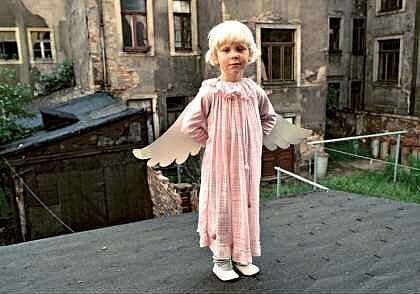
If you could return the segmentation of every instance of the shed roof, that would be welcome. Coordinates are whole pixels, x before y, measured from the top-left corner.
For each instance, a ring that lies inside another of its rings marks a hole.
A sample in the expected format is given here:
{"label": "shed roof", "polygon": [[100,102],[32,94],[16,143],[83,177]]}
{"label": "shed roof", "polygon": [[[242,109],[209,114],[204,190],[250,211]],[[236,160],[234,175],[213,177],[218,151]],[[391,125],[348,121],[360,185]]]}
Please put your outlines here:
{"label": "shed roof", "polygon": [[[86,130],[90,129],[128,117],[133,115],[137,115],[145,111],[142,109],[136,109],[128,106],[103,91],[93,94],[70,100],[71,101],[43,109],[48,112],[56,114],[63,114],[63,117],[76,117],[78,121],[64,127],[57,129],[48,131],[44,129],[34,133],[29,137],[22,139],[0,146],[0,155],[6,155],[22,151],[35,146],[52,142],[58,139],[74,135]],[[18,123],[28,128],[35,128],[43,125],[42,120],[41,109],[33,118],[27,119],[20,119]]]}

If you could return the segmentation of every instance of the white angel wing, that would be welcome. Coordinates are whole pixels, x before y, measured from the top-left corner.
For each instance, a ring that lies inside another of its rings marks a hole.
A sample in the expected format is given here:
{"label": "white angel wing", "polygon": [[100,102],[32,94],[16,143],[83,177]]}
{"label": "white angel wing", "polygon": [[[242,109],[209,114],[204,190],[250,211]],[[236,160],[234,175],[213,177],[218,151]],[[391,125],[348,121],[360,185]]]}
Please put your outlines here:
{"label": "white angel wing", "polygon": [[181,124],[186,112],[188,111],[189,105],[188,105],[169,129],[152,143],[146,147],[141,149],[134,149],[133,152],[134,156],[140,159],[149,159],[147,163],[148,166],[152,167],[158,164],[162,167],[169,166],[174,160],[178,164],[185,162],[189,155],[194,155],[198,154],[202,145],[181,132]]}
{"label": "white angel wing", "polygon": [[280,116],[278,116],[277,119],[276,124],[269,135],[263,137],[263,143],[271,152],[279,147],[283,149],[287,148],[292,144],[297,144],[304,139],[308,137],[312,134],[312,131],[310,130],[294,126],[288,121]]}

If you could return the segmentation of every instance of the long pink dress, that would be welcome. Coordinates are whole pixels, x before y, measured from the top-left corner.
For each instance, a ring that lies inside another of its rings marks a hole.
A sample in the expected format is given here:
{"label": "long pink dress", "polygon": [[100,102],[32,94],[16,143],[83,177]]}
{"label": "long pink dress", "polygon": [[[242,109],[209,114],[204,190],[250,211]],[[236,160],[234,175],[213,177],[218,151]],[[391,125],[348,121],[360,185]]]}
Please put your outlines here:
{"label": "long pink dress", "polygon": [[199,210],[198,231],[200,235],[200,246],[210,248],[217,259],[231,259],[242,264],[252,263],[252,256],[261,256],[259,214],[259,188],[261,172],[262,136],[270,133],[276,122],[276,114],[266,94],[256,83],[244,77],[240,82],[225,82],[219,79],[212,79],[204,81],[199,92],[189,106],[189,110],[181,123],[181,131],[201,143],[206,145],[202,164],[200,193],[199,198]]}

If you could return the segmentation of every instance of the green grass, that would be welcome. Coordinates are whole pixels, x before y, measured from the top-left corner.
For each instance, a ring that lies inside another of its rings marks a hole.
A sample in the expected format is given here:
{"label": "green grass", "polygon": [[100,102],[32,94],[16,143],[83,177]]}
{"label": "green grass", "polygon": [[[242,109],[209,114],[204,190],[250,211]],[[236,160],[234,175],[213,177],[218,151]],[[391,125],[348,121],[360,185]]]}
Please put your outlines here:
{"label": "green grass", "polygon": [[[280,197],[291,196],[295,195],[295,194],[307,192],[312,191],[312,186],[302,183],[290,182],[292,183],[282,183],[280,190]],[[275,182],[273,183],[262,183],[260,187],[260,198],[264,200],[270,200],[276,198],[276,184]]]}
{"label": "green grass", "polygon": [[[417,189],[419,188],[408,184],[403,178],[403,170],[399,175],[399,180],[395,183],[382,172],[364,171],[356,175],[344,176],[334,176],[328,177],[320,181],[321,184],[331,189],[339,191],[343,191],[365,195],[391,199],[400,201],[420,203],[420,193]],[[290,184],[284,185],[280,195],[283,197],[298,193],[311,191],[312,189],[309,185],[301,183]],[[262,185],[260,195],[262,199],[272,199],[276,192],[276,183]]]}
{"label": "green grass", "polygon": [[[368,146],[359,140],[354,140],[352,141],[343,142],[329,143],[324,147],[338,150],[352,154],[360,155],[365,157],[374,158]],[[329,155],[330,160],[342,162],[351,161],[355,159],[355,157],[348,155],[332,151],[333,150],[326,150]]]}

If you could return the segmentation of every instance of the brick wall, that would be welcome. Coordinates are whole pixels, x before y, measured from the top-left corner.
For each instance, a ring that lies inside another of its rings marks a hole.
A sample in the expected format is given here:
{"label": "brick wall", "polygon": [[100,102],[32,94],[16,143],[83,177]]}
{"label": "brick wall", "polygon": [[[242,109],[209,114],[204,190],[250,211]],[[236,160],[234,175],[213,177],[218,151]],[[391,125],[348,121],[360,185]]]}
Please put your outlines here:
{"label": "brick wall", "polygon": [[197,186],[186,183],[175,184],[170,182],[168,178],[163,175],[162,172],[148,168],[148,180],[153,206],[153,213],[154,217],[171,216],[193,211],[197,211],[198,201],[198,190]]}

